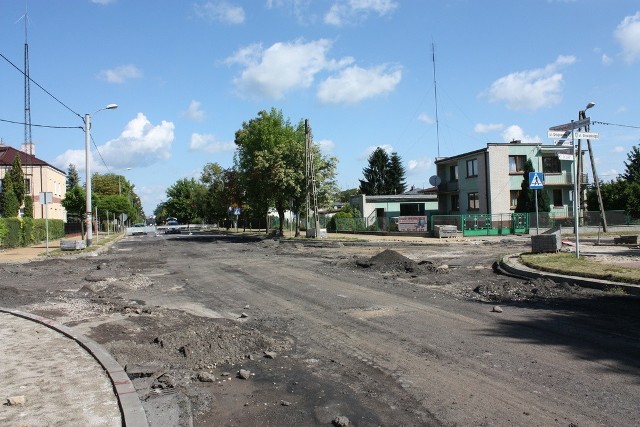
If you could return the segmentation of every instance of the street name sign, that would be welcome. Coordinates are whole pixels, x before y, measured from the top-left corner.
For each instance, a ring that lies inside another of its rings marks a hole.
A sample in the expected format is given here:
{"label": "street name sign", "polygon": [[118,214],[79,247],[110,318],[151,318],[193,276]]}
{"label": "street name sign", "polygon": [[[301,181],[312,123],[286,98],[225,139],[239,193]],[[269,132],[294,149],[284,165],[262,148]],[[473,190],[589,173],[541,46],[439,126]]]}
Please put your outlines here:
{"label": "street name sign", "polygon": [[578,128],[585,127],[590,125],[590,119],[588,116],[587,118],[560,125],[554,126],[549,128],[549,131],[571,131]]}
{"label": "street name sign", "polygon": [[574,138],[577,139],[591,139],[595,140],[599,139],[599,133],[593,132],[574,132]]}
{"label": "street name sign", "polygon": [[529,185],[530,189],[535,189],[533,190],[541,189],[543,188],[544,182],[544,176],[542,172],[530,172],[529,175]]}
{"label": "street name sign", "polygon": [[570,131],[557,131],[549,130],[548,133],[548,138],[557,139],[566,139],[570,137]]}

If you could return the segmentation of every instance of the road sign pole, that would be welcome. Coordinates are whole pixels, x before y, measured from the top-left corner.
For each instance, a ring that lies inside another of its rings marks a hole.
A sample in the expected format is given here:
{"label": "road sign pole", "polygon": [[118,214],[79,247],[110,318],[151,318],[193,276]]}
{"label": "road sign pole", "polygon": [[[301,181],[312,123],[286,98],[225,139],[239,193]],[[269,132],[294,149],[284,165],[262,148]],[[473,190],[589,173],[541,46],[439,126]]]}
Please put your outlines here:
{"label": "road sign pole", "polygon": [[538,200],[538,191],[536,188],[535,193],[535,202],[536,222],[536,235],[538,235],[540,234],[539,229],[539,219]]}
{"label": "road sign pole", "polygon": [[572,131],[572,143],[574,159],[572,163],[573,175],[574,179],[573,192],[573,205],[575,244],[576,258],[579,258],[580,254],[579,249],[579,229],[578,216],[579,218],[578,210],[579,200],[578,189],[578,172],[576,155],[576,151],[575,140]]}

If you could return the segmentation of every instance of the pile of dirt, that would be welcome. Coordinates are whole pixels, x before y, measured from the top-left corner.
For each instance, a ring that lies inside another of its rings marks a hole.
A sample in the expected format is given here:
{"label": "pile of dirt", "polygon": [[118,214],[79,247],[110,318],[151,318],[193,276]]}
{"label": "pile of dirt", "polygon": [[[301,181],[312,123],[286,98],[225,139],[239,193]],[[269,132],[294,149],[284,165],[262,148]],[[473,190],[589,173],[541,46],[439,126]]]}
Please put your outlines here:
{"label": "pile of dirt", "polygon": [[360,259],[356,260],[356,266],[363,268],[369,268],[383,273],[390,272],[400,273],[404,272],[409,273],[444,272],[445,270],[434,265],[429,261],[416,262],[405,256],[391,249],[387,249],[368,259]]}
{"label": "pile of dirt", "polygon": [[[147,324],[146,332],[138,337],[147,339],[136,340],[129,332],[127,339],[108,342],[106,346],[123,366],[143,364],[145,361],[152,360],[168,369],[195,371],[202,369],[212,369],[221,365],[238,363],[250,356],[258,357],[268,351],[282,352],[290,349],[289,343],[270,338],[252,328],[219,320],[214,321],[181,314],[181,327],[166,331],[178,325],[174,321],[174,313],[163,310],[162,318],[153,320]],[[108,325],[102,325],[102,333],[111,335],[119,333],[114,329],[107,333]],[[156,309],[155,316],[159,314]]]}
{"label": "pile of dirt", "polygon": [[479,285],[472,290],[485,301],[516,301],[539,300],[557,298],[583,297],[589,295],[600,294],[600,291],[569,284],[565,282],[561,283],[557,283],[548,279],[536,279],[536,280],[517,282],[496,282]]}

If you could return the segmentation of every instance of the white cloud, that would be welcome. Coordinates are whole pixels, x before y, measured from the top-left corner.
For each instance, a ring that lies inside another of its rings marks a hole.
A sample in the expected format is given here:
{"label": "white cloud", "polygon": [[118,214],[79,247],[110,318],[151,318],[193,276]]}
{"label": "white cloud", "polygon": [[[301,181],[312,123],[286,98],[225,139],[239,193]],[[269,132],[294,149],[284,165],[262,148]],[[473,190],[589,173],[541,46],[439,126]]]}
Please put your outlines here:
{"label": "white cloud", "polygon": [[204,134],[192,133],[189,148],[190,151],[203,151],[208,153],[212,153],[232,151],[235,149],[235,144],[232,142],[223,142],[218,140],[214,135],[208,134]]}
{"label": "white cloud", "polygon": [[[174,140],[174,126],[172,122],[163,121],[158,125],[153,125],[143,113],[138,113],[136,117],[130,121],[119,136],[98,147],[102,159],[91,153],[92,171],[98,172],[107,170],[102,161],[111,169],[119,169],[129,167],[144,167],[155,163],[160,160],[165,160],[171,157],[171,146]],[[52,164],[65,171],[72,162],[80,171],[85,169],[84,150],[68,150],[56,158]]]}
{"label": "white cloud", "polygon": [[520,126],[516,125],[512,125],[506,128],[502,134],[502,138],[504,142],[510,142],[514,140],[519,140],[523,143],[531,143],[542,144],[543,142],[541,138],[537,136],[533,136],[525,135],[524,130]]}
{"label": "white cloud", "polygon": [[500,124],[489,123],[487,124],[479,123],[474,126],[474,132],[479,133],[487,133],[504,129],[504,125],[500,123]]}
{"label": "white cloud", "polygon": [[431,168],[433,164],[433,159],[428,157],[421,157],[423,158],[409,160],[407,163],[407,175],[416,175],[421,174],[425,172]]}
{"label": "white cloud", "polygon": [[348,0],[334,3],[325,15],[324,20],[326,24],[338,26],[365,19],[371,12],[376,13],[381,17],[393,11],[399,4],[392,0]]}
{"label": "white cloud", "polygon": [[383,144],[385,145],[376,145],[367,147],[361,154],[358,158],[360,160],[364,160],[368,159],[371,154],[378,148],[382,148],[386,153],[390,155],[394,152],[394,150],[392,146],[388,144]]}
{"label": "white cloud", "polygon": [[419,113],[418,120],[420,121],[429,124],[435,124],[435,119],[426,113],[421,113],[420,115]]}
{"label": "white cloud", "polygon": [[328,39],[320,39],[319,40],[306,43],[300,40],[290,43],[276,43],[267,49],[263,49],[261,45],[254,44],[238,50],[234,55],[226,59],[226,64],[239,64],[245,66],[239,77],[235,78],[234,82],[237,88],[242,94],[255,97],[264,97],[276,99],[281,99],[288,91],[298,88],[309,88],[313,82],[315,75],[321,71],[341,68],[353,62],[352,58],[344,58],[339,61],[329,60],[326,55],[332,44]]}
{"label": "white cloud", "polygon": [[107,70],[102,70],[97,77],[110,83],[115,83],[119,84],[124,83],[128,80],[142,77],[142,71],[135,66],[130,64],[126,65],[119,66],[115,68]]}
{"label": "white cloud", "polygon": [[201,102],[194,100],[192,100],[187,110],[182,114],[188,118],[197,121],[202,121],[205,117],[205,113],[200,108]]}
{"label": "white cloud", "polygon": [[625,152],[625,148],[622,146],[616,146],[611,149],[611,152],[616,153],[623,153]]}
{"label": "white cloud", "polygon": [[633,15],[625,17],[621,23],[619,24],[614,32],[614,36],[620,44],[623,50],[622,55],[625,62],[630,63],[634,62],[640,58],[640,11]]}
{"label": "white cloud", "polygon": [[331,140],[327,139],[322,139],[324,140],[317,141],[316,143],[324,154],[328,154],[332,153],[335,148],[335,142]]}
{"label": "white cloud", "polygon": [[378,95],[390,92],[395,88],[402,78],[402,72],[400,69],[388,70],[386,66],[378,66],[368,69],[364,69],[357,66],[353,66],[341,71],[337,77],[330,77],[320,84],[317,95],[319,100],[324,103],[348,103],[352,104]]}
{"label": "white cloud", "polygon": [[105,5],[115,2],[115,0],[91,0],[92,3],[98,4]]}
{"label": "white cloud", "polygon": [[245,13],[242,7],[223,1],[209,1],[202,4],[194,4],[194,9],[197,15],[204,19],[211,21],[217,21],[232,24],[242,24],[245,20]]}
{"label": "white cloud", "polygon": [[613,63],[613,59],[606,54],[602,54],[601,59],[602,64],[605,65],[609,65]]}
{"label": "white cloud", "polygon": [[564,56],[560,55],[555,62],[543,68],[516,72],[500,78],[493,83],[485,95],[493,102],[498,101],[505,101],[508,108],[513,110],[526,109],[533,110],[558,104],[561,100],[561,92],[563,80],[563,75],[557,70],[572,64],[577,60],[574,56]]}

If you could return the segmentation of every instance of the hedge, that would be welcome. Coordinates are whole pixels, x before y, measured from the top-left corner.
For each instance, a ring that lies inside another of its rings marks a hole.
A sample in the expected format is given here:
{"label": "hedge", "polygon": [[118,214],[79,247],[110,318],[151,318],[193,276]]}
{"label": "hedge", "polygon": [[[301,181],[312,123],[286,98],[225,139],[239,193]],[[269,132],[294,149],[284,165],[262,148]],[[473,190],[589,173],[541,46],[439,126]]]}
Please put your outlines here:
{"label": "hedge", "polygon": [[[24,246],[29,246],[46,240],[46,219],[19,218],[15,217],[0,218],[0,248],[14,248]],[[55,240],[64,237],[64,223],[62,220],[48,219],[49,236],[49,240]]]}

